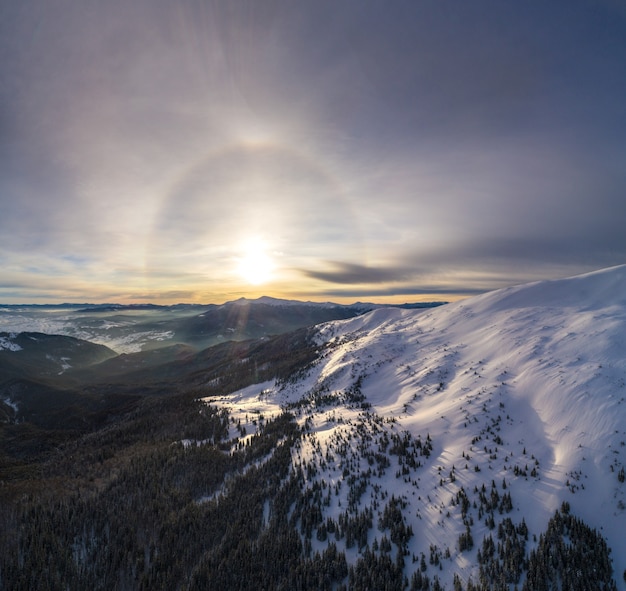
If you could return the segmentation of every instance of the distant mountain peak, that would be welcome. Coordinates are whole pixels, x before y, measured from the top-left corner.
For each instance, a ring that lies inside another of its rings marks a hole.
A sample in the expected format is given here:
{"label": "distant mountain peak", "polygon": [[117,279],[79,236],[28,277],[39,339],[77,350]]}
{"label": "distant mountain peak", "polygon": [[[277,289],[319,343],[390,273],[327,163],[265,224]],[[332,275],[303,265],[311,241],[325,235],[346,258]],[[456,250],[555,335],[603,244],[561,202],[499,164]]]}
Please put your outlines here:
{"label": "distant mountain peak", "polygon": [[224,306],[230,305],[253,304],[260,304],[274,306],[311,306],[320,307],[337,306],[339,305],[328,302],[320,302],[304,301],[283,299],[267,296],[259,296],[261,297],[251,299],[244,297],[224,303]]}

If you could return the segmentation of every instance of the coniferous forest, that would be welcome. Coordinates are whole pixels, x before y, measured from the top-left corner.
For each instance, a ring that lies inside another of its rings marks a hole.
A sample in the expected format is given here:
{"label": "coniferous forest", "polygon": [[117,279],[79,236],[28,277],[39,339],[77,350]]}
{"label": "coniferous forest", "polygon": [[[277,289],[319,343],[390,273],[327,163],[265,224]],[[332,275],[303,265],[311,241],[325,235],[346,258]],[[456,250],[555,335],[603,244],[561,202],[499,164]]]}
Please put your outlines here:
{"label": "coniferous forest", "polygon": [[[246,445],[231,455],[224,441],[228,428],[228,413],[188,397],[172,396],[146,402],[121,422],[72,442],[22,484],[23,493],[10,500],[3,498],[0,587],[7,590],[58,589],[336,589],[441,589],[437,553],[409,578],[404,573],[406,542],[414,533],[404,527],[401,502],[391,498],[377,521],[366,511],[349,511],[335,523],[331,520],[322,523],[315,493],[304,496],[306,476],[301,469],[292,469],[291,449],[303,435],[289,413],[267,422]],[[455,578],[455,589],[507,589],[525,573],[523,589],[615,589],[608,549],[600,536],[570,514],[566,506],[552,518],[535,551],[525,553],[527,532],[506,520],[481,544],[479,578],[466,581]],[[360,550],[360,558],[351,566],[336,545],[340,541]],[[367,531],[375,527],[386,533],[379,547],[367,545]],[[311,537],[323,538],[326,542],[324,552],[311,550]],[[201,445],[184,445],[179,433],[190,439],[208,442]]]}
{"label": "coniferous forest", "polygon": [[[320,390],[272,417],[256,416],[254,432],[248,432],[224,405],[210,403],[227,393],[270,377],[288,385],[302,375],[320,352],[305,331],[281,340],[230,346],[208,362],[202,391],[189,387],[167,392],[163,384],[149,388],[143,396],[134,385],[127,404],[114,407],[100,422],[69,432],[51,429],[32,436],[28,450],[17,448],[3,456],[0,523],[0,590],[144,590],[269,589],[434,590],[446,588],[441,575],[453,567],[450,548],[431,544],[429,554],[416,555],[409,550],[411,539],[422,534],[407,522],[406,499],[378,486],[376,479],[390,471],[398,481],[416,483],[436,444],[427,433],[418,438],[375,415],[361,392],[361,377],[339,399],[361,417],[345,440],[339,437],[324,453],[306,421],[296,421],[305,408],[340,413],[337,396]],[[615,590],[610,552],[602,536],[571,514],[565,503],[531,545],[525,520],[511,519],[515,502],[505,482],[488,481],[471,492],[459,486],[446,511],[457,513],[465,526],[454,552],[476,552],[477,561],[470,577],[454,572],[453,590]],[[332,462],[343,467],[342,478],[334,485],[319,477],[319,471]],[[305,444],[317,450],[320,459],[297,460]],[[456,484],[457,468],[440,476],[440,486]],[[488,527],[488,536],[477,535],[475,518]],[[339,510],[329,516],[327,508],[339,498]]]}

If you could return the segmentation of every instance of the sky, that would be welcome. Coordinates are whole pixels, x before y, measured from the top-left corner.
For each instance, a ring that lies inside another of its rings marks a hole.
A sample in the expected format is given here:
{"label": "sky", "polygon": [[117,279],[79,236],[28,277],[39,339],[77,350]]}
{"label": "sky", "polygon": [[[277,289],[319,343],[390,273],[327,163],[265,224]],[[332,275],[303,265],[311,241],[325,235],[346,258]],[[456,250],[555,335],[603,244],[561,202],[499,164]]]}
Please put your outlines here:
{"label": "sky", "polygon": [[340,302],[450,300],[522,282],[574,275],[626,262],[626,8],[624,0],[435,0],[177,0],[0,0],[0,303],[119,302],[218,302],[263,295],[293,299]]}

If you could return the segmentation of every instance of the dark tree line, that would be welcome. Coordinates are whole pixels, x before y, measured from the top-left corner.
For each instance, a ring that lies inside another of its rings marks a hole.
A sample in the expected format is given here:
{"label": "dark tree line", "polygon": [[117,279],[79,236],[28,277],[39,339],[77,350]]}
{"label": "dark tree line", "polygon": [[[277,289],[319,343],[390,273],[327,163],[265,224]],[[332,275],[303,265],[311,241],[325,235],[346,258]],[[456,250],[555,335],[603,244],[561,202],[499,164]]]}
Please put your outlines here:
{"label": "dark tree line", "polygon": [[617,587],[612,577],[613,573],[609,549],[603,537],[597,532],[569,513],[569,505],[565,502],[560,511],[556,512],[549,523],[546,532],[540,536],[537,549],[532,551],[529,558],[527,577],[523,587],[523,591],[556,591],[562,589],[574,591],[616,591]]}
{"label": "dark tree line", "polygon": [[[16,502],[0,504],[0,589],[15,591],[30,589],[96,590],[319,589],[441,590],[440,572],[448,568],[450,553],[431,545],[430,558],[413,556],[413,563],[407,565],[408,547],[414,533],[407,520],[405,499],[376,492],[374,505],[362,501],[381,462],[367,460],[365,440],[384,457],[394,456],[403,467],[415,471],[433,446],[429,436],[423,441],[404,432],[390,436],[358,423],[354,440],[332,451],[345,466],[346,503],[333,519],[324,512],[337,489],[318,479],[314,461],[293,464],[292,453],[300,445],[304,435],[289,412],[261,423],[258,432],[233,451],[227,428],[232,424],[227,412],[201,403],[189,395],[143,401],[122,423],[116,423],[64,446],[55,459],[42,466],[38,481],[48,483],[39,493],[20,496]],[[534,551],[526,554],[528,531],[524,520],[515,524],[508,515],[514,505],[507,485],[492,483],[474,490],[475,502],[461,486],[450,502],[459,508],[466,529],[458,540],[460,552],[477,548],[478,578],[474,581],[454,576],[454,591],[508,590],[520,584],[525,591],[582,590],[615,590],[609,550],[602,536],[571,515],[567,504],[552,518]],[[472,513],[487,521],[491,532],[483,539],[474,539]],[[365,471],[341,455],[362,446]],[[342,547],[358,550],[357,559],[349,565]],[[203,444],[182,445],[181,436]]]}

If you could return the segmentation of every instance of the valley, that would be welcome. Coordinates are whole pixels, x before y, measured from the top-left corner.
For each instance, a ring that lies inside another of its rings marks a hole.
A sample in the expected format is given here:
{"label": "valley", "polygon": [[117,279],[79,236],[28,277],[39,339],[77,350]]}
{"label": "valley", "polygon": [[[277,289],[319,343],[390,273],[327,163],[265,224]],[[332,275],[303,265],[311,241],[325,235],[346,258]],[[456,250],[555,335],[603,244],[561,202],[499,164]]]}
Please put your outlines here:
{"label": "valley", "polygon": [[[3,435],[27,426],[34,449],[7,448],[3,456],[0,588],[25,589],[44,579],[49,588],[140,589],[526,589],[626,589],[626,548],[622,536],[626,520],[626,331],[626,266],[585,275],[504,289],[432,309],[381,308],[259,339],[226,342],[198,351],[189,344],[121,356],[79,364],[59,376],[54,388],[96,401],[100,408],[89,409],[90,423],[67,430],[60,415],[49,424],[23,414],[27,399],[6,388],[28,378],[9,373],[2,393]],[[28,336],[6,335],[4,357],[19,353]],[[53,388],[39,364],[40,388]],[[61,396],[46,390],[44,399]]]}

